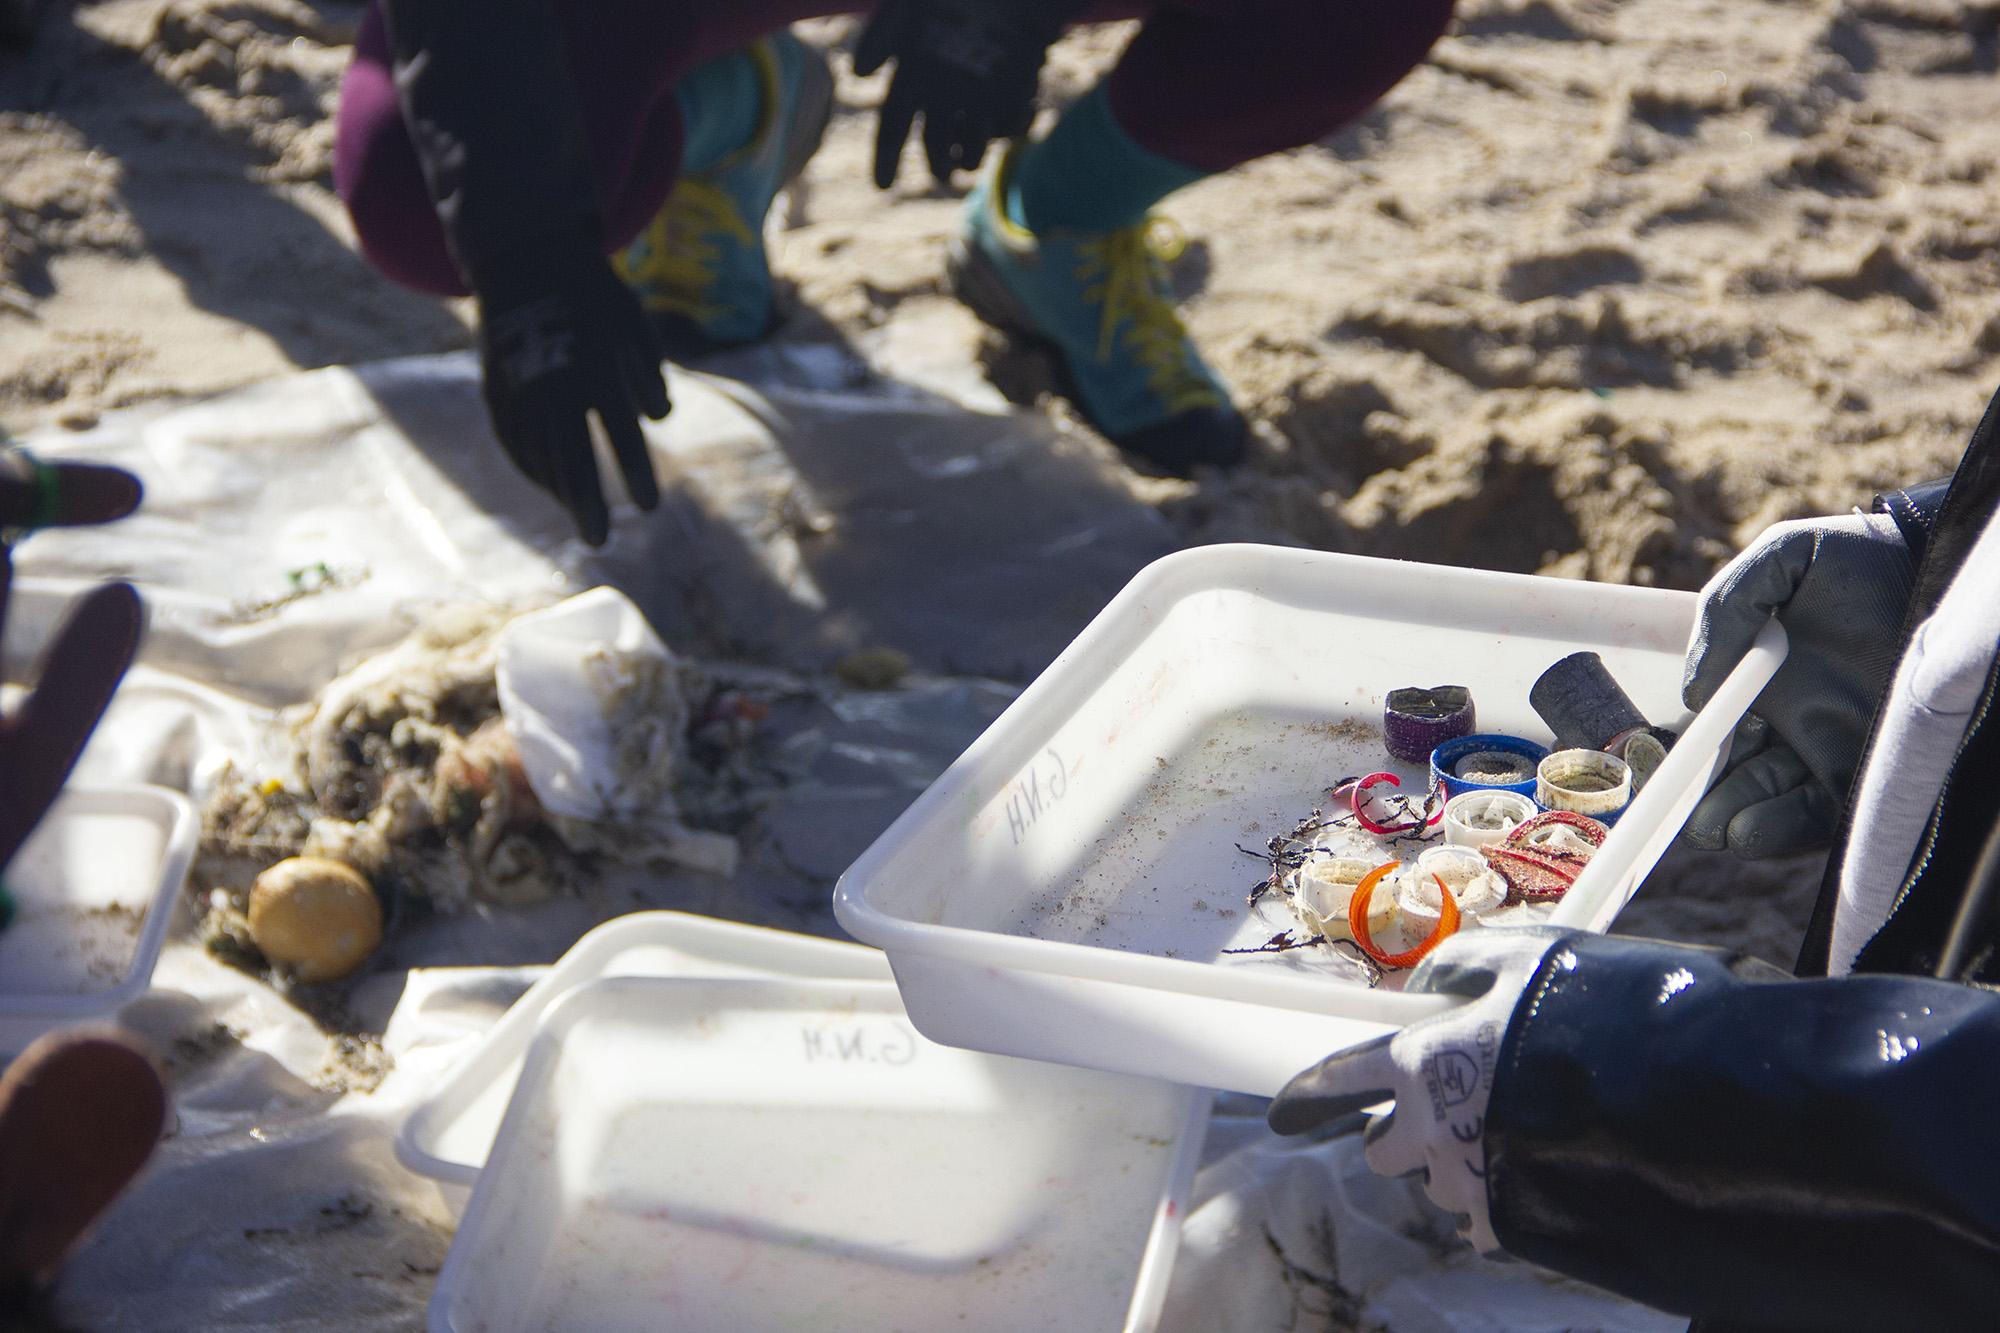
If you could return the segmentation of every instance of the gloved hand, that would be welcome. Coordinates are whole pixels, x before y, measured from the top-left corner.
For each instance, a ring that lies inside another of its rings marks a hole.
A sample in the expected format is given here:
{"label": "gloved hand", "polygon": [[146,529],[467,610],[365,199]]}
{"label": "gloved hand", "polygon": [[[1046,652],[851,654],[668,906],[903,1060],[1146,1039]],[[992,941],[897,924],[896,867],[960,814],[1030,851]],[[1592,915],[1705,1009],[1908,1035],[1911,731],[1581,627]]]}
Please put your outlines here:
{"label": "gloved hand", "polygon": [[1899,639],[1914,581],[1914,565],[1894,522],[1887,515],[1855,515],[1775,524],[1714,577],[1703,591],[1686,665],[1682,698],[1691,709],[1703,708],[1773,615],[1784,626],[1790,641],[1788,659],[1752,705],[1752,716],[1738,731],[1727,771],[1692,813],[1683,837],[1696,848],[1732,850],[1745,857],[1785,855],[1825,845],[1832,837],[1855,774],[1875,709],[1889,686],[1902,646]]}
{"label": "gloved hand", "polygon": [[617,277],[594,237],[583,233],[541,240],[470,274],[478,303],[484,397],[499,441],[520,470],[569,509],[585,542],[600,546],[608,534],[608,518],[587,423],[594,412],[622,471],[630,496],[642,511],[655,509],[660,496],[638,415],[661,420],[669,410],[659,343],[635,296]]}
{"label": "gloved hand", "polygon": [[23,448],[15,447],[0,451],[0,533],[31,532],[37,528],[102,524],[131,514],[140,502],[142,491],[137,477],[122,469],[109,466],[40,460]]}
{"label": "gloved hand", "polygon": [[1025,134],[1032,121],[1040,71],[1049,47],[1084,6],[1081,0],[884,0],[864,29],[854,53],[854,72],[866,77],[893,58],[898,64],[879,114],[875,159],[875,183],[885,190],[895,181],[901,149],[919,112],[924,116],[924,143],[931,171],[938,181],[948,184],[954,170],[977,168],[990,141]]}
{"label": "gloved hand", "polygon": [[1266,1113],[1270,1127],[1281,1135],[1302,1133],[1393,1098],[1394,1109],[1371,1117],[1365,1136],[1365,1160],[1379,1175],[1404,1176],[1423,1170],[1428,1197],[1458,1220],[1459,1229],[1482,1254],[1498,1251],[1486,1190],[1485,1118],[1493,1087],[1499,1045],[1527,983],[1551,949],[1575,932],[1542,926],[1529,929],[1472,929],[1449,937],[1411,972],[1404,991],[1465,996],[1471,1002],[1333,1055],[1289,1081]]}
{"label": "gloved hand", "polygon": [[[114,582],[86,594],[43,656],[34,689],[23,703],[0,719],[0,869],[4,869],[56,797],[137,650],[143,618],[138,596],[129,585]],[[22,450],[0,455],[0,530],[104,523],[131,513],[140,499],[137,478],[116,468],[36,461]],[[0,546],[0,626],[4,626],[12,563]]]}

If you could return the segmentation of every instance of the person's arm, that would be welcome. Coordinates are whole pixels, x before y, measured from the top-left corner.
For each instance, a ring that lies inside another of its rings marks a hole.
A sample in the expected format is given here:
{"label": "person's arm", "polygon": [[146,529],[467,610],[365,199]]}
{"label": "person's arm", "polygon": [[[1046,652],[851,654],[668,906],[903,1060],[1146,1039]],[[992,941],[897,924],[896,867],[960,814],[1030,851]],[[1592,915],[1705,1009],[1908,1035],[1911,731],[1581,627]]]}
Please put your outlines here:
{"label": "person's arm", "polygon": [[1676,1312],[1781,1326],[1868,1329],[1994,1327],[2000,1298],[2000,997],[1983,989],[1908,977],[1798,980],[1741,956],[1629,939],[1577,936],[1552,949],[1526,988],[1503,1040],[1485,1129],[1486,1162],[1494,1231],[1508,1252]]}
{"label": "person's arm", "polygon": [[[2000,1304],[2000,996],[1981,988],[1896,976],[1799,980],[1739,954],[1579,933],[1556,939],[1483,929],[1450,939],[1411,979],[1410,987],[1473,996],[1470,1003],[1404,1029],[1381,1046],[1342,1052],[1296,1078],[1272,1105],[1273,1128],[1292,1133],[1394,1095],[1397,1109],[1369,1128],[1368,1161],[1388,1173],[1424,1168],[1431,1197],[1464,1217],[1467,1235],[1516,1256],[1672,1312],[1782,1329],[1992,1328]],[[1496,1046],[1478,1037],[1506,1014]]]}
{"label": "person's arm", "polygon": [[521,472],[567,508],[587,543],[603,544],[610,527],[588,423],[595,415],[621,468],[631,500],[643,511],[656,508],[660,493],[638,417],[663,419],[669,410],[658,338],[635,297],[609,265],[599,199],[562,31],[547,0],[384,0],[399,100],[451,253],[477,300],[483,393],[497,439]]}
{"label": "person's arm", "polygon": [[477,274],[550,237],[584,233],[600,239],[602,213],[562,31],[549,0],[382,0],[399,101],[450,250],[468,284],[477,290]]}

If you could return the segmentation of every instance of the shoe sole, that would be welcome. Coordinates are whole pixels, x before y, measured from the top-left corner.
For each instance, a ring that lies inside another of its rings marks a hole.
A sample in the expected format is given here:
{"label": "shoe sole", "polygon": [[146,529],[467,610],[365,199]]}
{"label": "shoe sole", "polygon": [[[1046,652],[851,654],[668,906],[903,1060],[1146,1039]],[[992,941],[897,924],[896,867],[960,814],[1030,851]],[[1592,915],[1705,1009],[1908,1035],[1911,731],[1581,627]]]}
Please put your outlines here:
{"label": "shoe sole", "polygon": [[1024,309],[978,247],[963,236],[956,236],[949,242],[947,258],[947,277],[954,294],[983,321],[1003,332],[1030,339],[1046,346],[1051,341],[1036,333]]}
{"label": "shoe sole", "polygon": [[1058,391],[1076,407],[1094,428],[1117,443],[1090,412],[1071,373],[1060,345],[1037,329],[1031,317],[985,255],[963,236],[952,238],[947,251],[947,281],[955,297],[990,327],[1049,359]]}

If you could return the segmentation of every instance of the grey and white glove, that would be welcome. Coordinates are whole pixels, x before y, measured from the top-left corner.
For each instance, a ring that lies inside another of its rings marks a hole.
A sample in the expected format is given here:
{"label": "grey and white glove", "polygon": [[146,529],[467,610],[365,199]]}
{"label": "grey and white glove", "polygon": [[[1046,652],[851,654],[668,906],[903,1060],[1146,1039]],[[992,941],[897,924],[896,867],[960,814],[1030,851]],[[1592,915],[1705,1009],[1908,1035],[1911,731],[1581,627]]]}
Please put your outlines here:
{"label": "grey and white glove", "polygon": [[1363,1153],[1370,1168],[1385,1176],[1403,1176],[1423,1171],[1427,1196],[1458,1220],[1459,1231],[1483,1254],[1501,1250],[1492,1227],[1486,1184],[1485,1127],[1500,1044],[1523,990],[1551,949],[1576,932],[1545,927],[1529,929],[1475,929],[1449,937],[1410,974],[1405,991],[1464,996],[1470,1002],[1335,1054],[1291,1080],[1268,1108],[1268,1124],[1279,1134],[1299,1134],[1393,1098],[1394,1109],[1370,1117]]}
{"label": "grey and white glove", "polygon": [[1892,518],[1858,514],[1775,524],[1717,574],[1702,592],[1683,682],[1684,703],[1697,710],[1706,705],[1767,623],[1775,616],[1789,635],[1789,656],[1756,701],[1737,734],[1726,771],[1689,818],[1684,838],[1696,847],[1754,857],[1785,855],[1828,844],[1853,781],[1874,713],[1890,682],[1901,650],[1900,635],[1914,583],[1914,563]]}

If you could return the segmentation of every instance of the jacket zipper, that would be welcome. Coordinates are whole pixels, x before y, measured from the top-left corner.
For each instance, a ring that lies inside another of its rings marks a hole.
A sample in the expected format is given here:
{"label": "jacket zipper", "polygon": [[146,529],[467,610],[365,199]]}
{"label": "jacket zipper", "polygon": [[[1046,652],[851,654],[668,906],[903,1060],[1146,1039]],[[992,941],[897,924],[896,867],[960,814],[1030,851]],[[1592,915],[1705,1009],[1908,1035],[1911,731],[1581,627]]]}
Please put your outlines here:
{"label": "jacket zipper", "polygon": [[1985,723],[2000,689],[2000,659],[1996,659],[1995,666],[1990,670],[1984,691],[1956,750],[1928,822],[1920,851],[1901,885],[1882,926],[1874,934],[1879,935],[1893,922],[1908,896],[1927,869],[1934,854],[1939,836],[1942,810],[1953,789],[1961,761]]}

